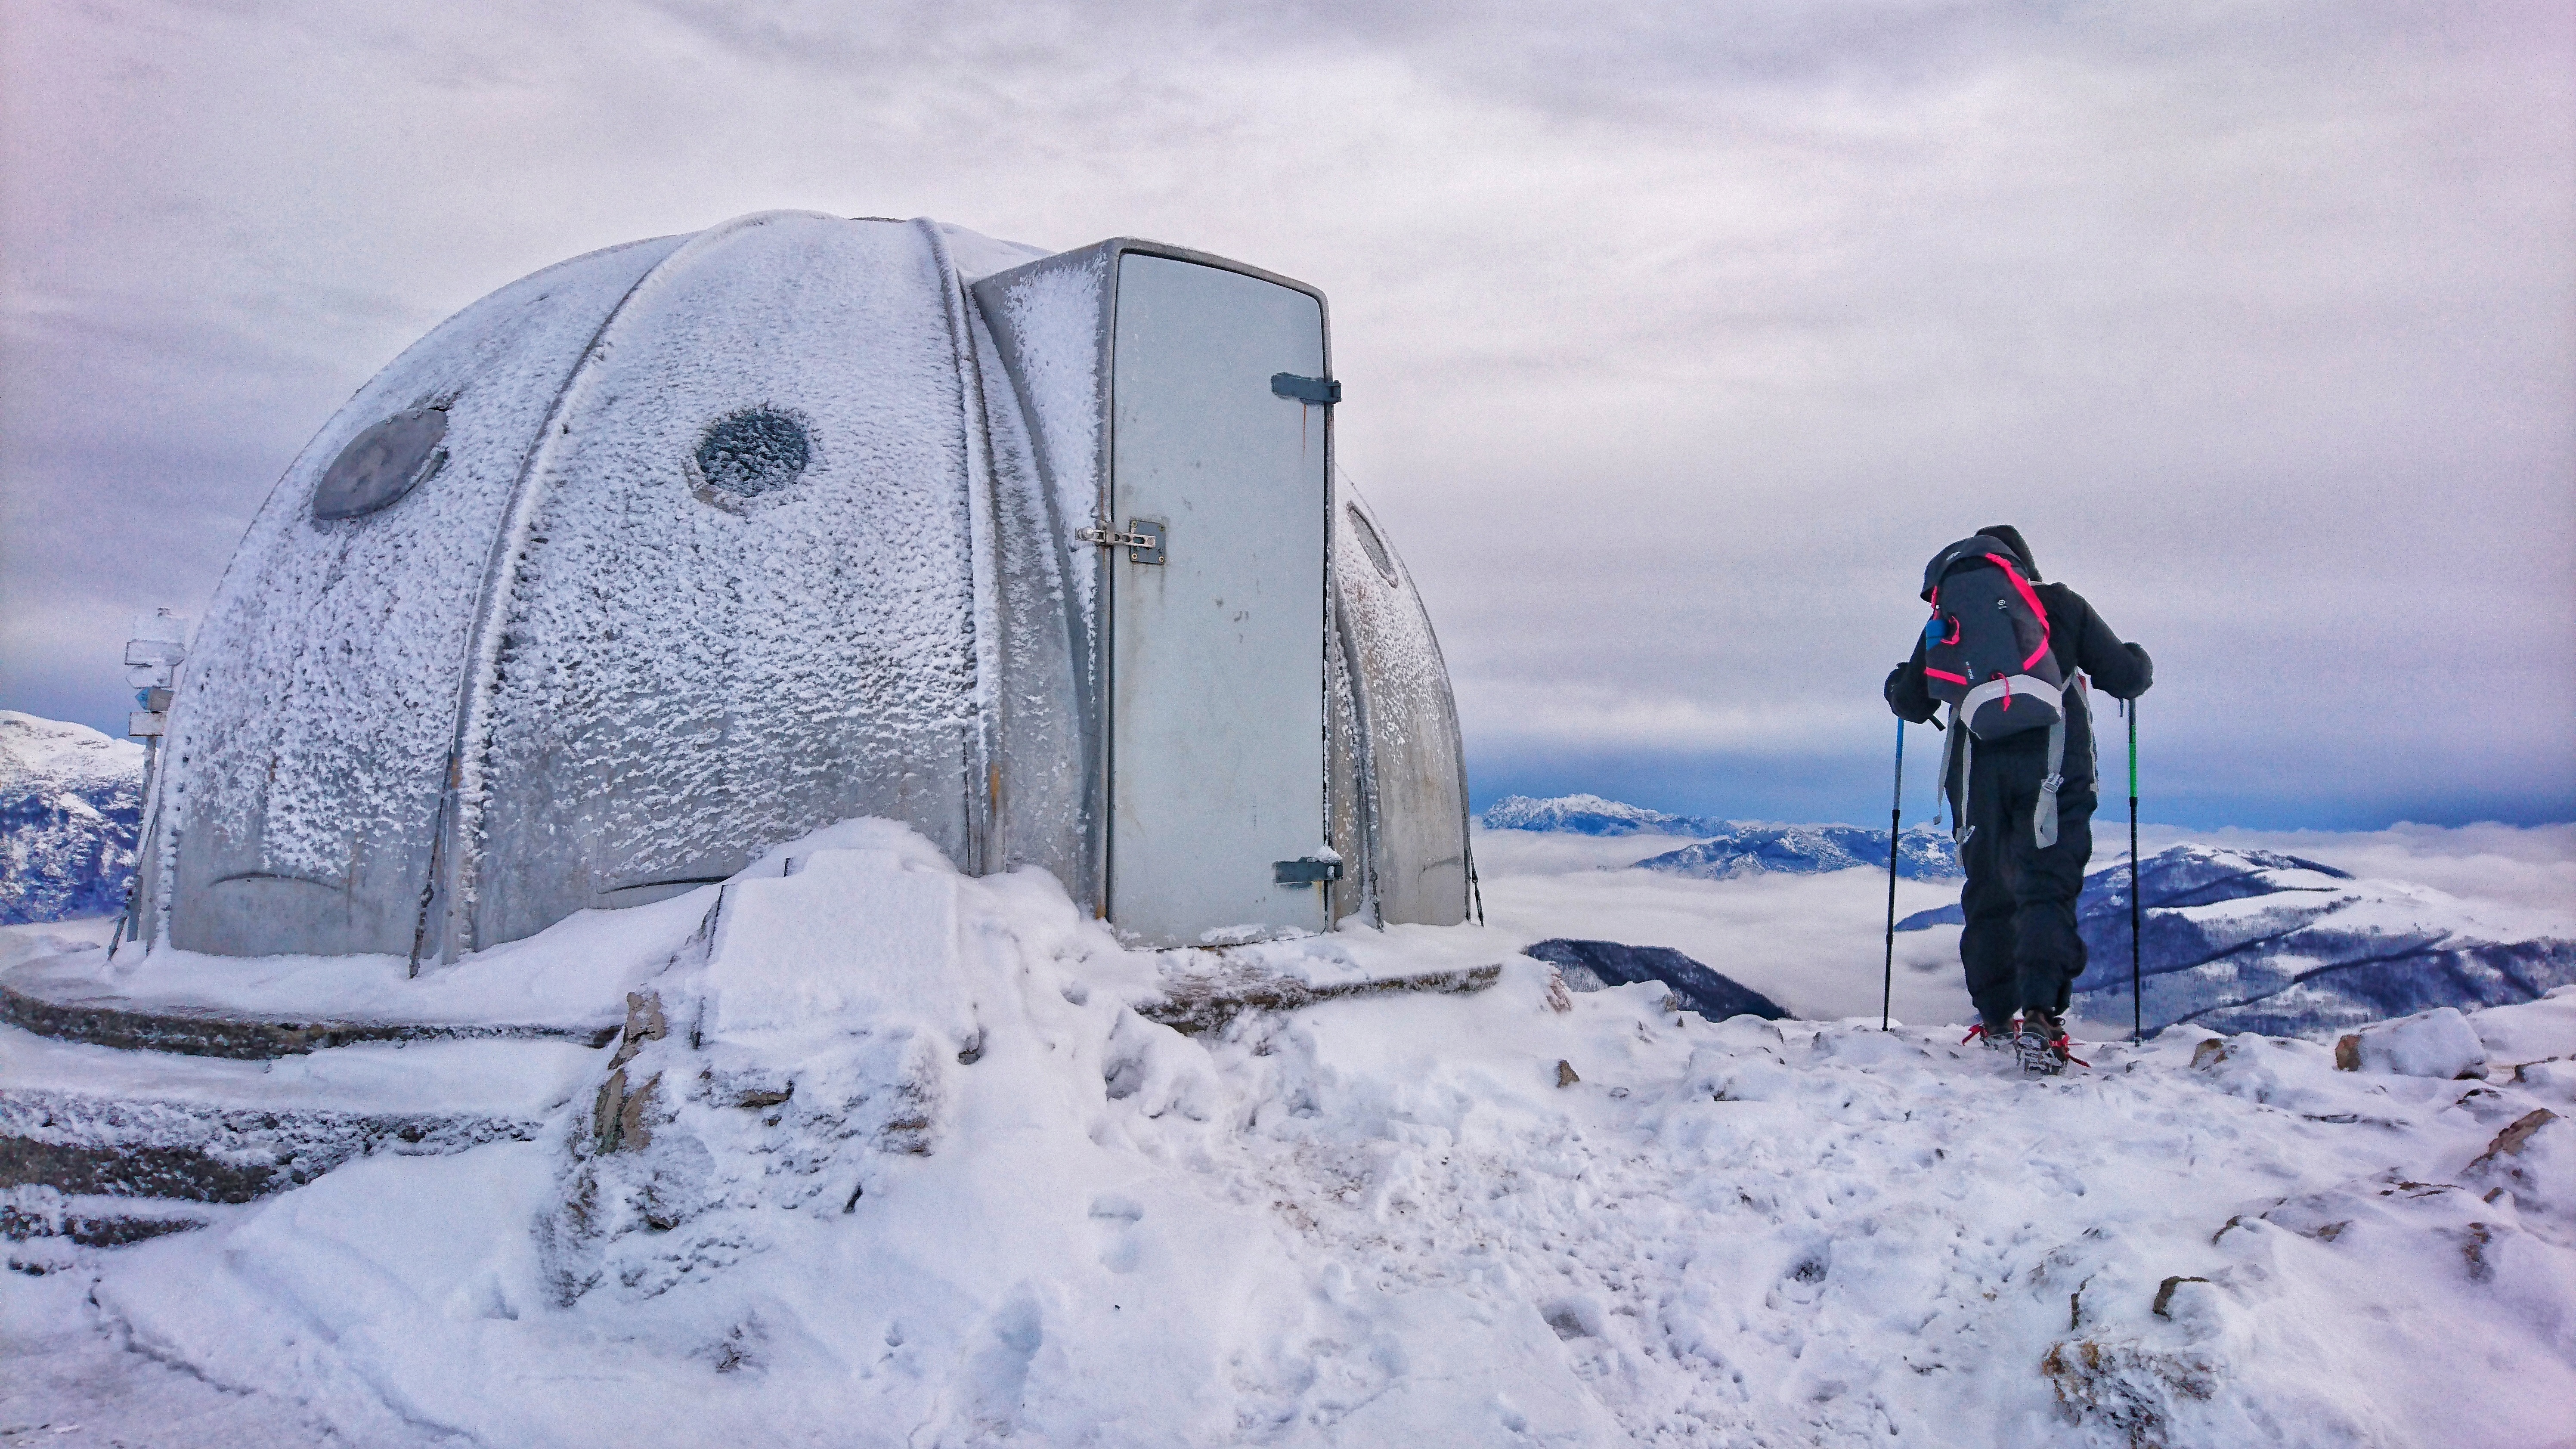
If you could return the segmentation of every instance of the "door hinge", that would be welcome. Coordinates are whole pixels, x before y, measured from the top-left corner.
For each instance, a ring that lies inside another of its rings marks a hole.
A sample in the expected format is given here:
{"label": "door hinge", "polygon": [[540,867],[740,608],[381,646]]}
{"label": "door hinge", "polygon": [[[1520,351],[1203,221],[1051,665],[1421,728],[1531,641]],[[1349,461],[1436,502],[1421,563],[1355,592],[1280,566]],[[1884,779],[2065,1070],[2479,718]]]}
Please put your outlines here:
{"label": "door hinge", "polygon": [[1271,388],[1275,395],[1298,400],[1302,402],[1330,406],[1341,401],[1342,385],[1338,380],[1307,377],[1282,371],[1271,378]]}
{"label": "door hinge", "polygon": [[1164,540],[1165,524],[1131,518],[1126,533],[1104,526],[1079,528],[1076,536],[1079,541],[1102,547],[1127,547],[1131,563],[1162,565],[1166,560]]}

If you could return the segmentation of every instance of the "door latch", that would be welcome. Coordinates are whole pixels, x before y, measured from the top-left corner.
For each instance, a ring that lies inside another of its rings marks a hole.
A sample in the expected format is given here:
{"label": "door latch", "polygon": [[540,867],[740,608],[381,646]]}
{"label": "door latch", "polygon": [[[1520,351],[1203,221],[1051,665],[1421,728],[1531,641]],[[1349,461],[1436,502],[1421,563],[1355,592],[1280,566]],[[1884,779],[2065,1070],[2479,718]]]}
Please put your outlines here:
{"label": "door latch", "polygon": [[1271,378],[1271,387],[1274,395],[1297,400],[1303,403],[1331,406],[1341,401],[1342,389],[1340,381],[1281,372]]}
{"label": "door latch", "polygon": [[1274,883],[1281,885],[1297,885],[1320,884],[1340,880],[1343,875],[1343,862],[1338,859],[1309,857],[1274,862]]}
{"label": "door latch", "polygon": [[1161,565],[1165,563],[1165,524],[1132,518],[1125,533],[1105,526],[1080,528],[1075,535],[1079,541],[1102,547],[1127,547],[1131,563]]}

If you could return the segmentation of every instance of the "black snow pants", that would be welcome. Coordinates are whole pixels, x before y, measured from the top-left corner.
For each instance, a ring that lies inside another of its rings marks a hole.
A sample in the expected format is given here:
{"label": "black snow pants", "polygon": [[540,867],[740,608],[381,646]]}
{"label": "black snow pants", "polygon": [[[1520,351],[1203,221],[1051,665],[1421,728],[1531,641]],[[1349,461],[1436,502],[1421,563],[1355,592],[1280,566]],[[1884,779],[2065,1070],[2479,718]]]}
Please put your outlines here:
{"label": "black snow pants", "polygon": [[2088,954],[2077,928],[2077,900],[2091,855],[2090,821],[2098,799],[2091,780],[2068,780],[2058,799],[2058,841],[2044,850],[2037,845],[2032,822],[2047,764],[2044,752],[2015,740],[2007,745],[1981,745],[1973,751],[1965,821],[1973,828],[1958,852],[1967,877],[1962,896],[1965,923],[1960,946],[1968,990],[1985,1023],[2000,1027],[2019,1009],[2038,1008],[2061,1015],[2070,1005],[2072,984],[2085,968]]}

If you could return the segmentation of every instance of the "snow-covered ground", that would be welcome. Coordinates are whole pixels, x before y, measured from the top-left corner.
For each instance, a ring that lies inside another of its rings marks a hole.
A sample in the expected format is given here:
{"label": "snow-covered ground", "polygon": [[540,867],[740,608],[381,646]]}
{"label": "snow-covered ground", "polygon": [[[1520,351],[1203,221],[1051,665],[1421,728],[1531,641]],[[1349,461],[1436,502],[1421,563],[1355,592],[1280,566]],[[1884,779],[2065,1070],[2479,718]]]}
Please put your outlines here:
{"label": "snow-covered ground", "polygon": [[[1316,978],[1501,962],[1490,990],[1337,1001],[1185,1038],[1130,1010],[1162,980],[1033,874],[965,881],[899,831],[845,826],[794,875],[735,884],[715,918],[675,922],[624,1045],[592,1055],[543,1140],[360,1162],[191,1232],[109,1251],[18,1245],[0,1285],[0,1432],[49,1444],[1768,1444],[2566,1445],[2576,1427],[2576,1069],[2576,1045],[2576,992],[2471,1016],[2490,1060],[2485,1082],[2336,1071],[2329,1046],[2176,1030],[2144,1048],[2098,1045],[2066,1080],[2024,1081],[1941,1026],[1874,1030],[1882,895],[1837,877],[1710,882],[1585,869],[1610,841],[1479,837],[1490,925],[1270,945],[1255,965]],[[1662,1013],[1651,985],[1571,995],[1513,948],[1536,933],[1672,943],[1811,1015],[1865,1005],[1869,1020],[1715,1024]],[[522,946],[523,965],[568,964],[632,924],[584,915]],[[1906,970],[1899,1014],[1943,1022],[1944,973]],[[1900,881],[1900,908],[1930,904],[1940,888]],[[1646,930],[1693,917],[1694,941]]]}

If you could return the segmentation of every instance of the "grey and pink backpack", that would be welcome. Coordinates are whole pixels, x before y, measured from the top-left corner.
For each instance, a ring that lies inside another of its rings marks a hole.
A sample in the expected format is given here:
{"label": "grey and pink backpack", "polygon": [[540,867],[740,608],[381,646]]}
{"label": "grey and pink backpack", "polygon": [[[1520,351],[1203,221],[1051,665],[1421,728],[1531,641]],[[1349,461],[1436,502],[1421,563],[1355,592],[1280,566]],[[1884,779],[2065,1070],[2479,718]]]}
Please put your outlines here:
{"label": "grey and pink backpack", "polygon": [[1960,782],[1953,836],[1964,842],[1968,769],[1976,740],[1995,740],[2043,728],[2049,730],[2047,772],[2032,826],[2042,848],[2054,844],[2057,833],[2056,795],[2062,782],[2067,680],[2051,649],[2051,626],[2045,608],[2010,546],[1989,535],[1976,535],[1942,549],[1927,566],[1922,596],[1933,609],[1924,631],[1924,675],[1929,695],[1951,707],[1948,749],[1958,757]]}

